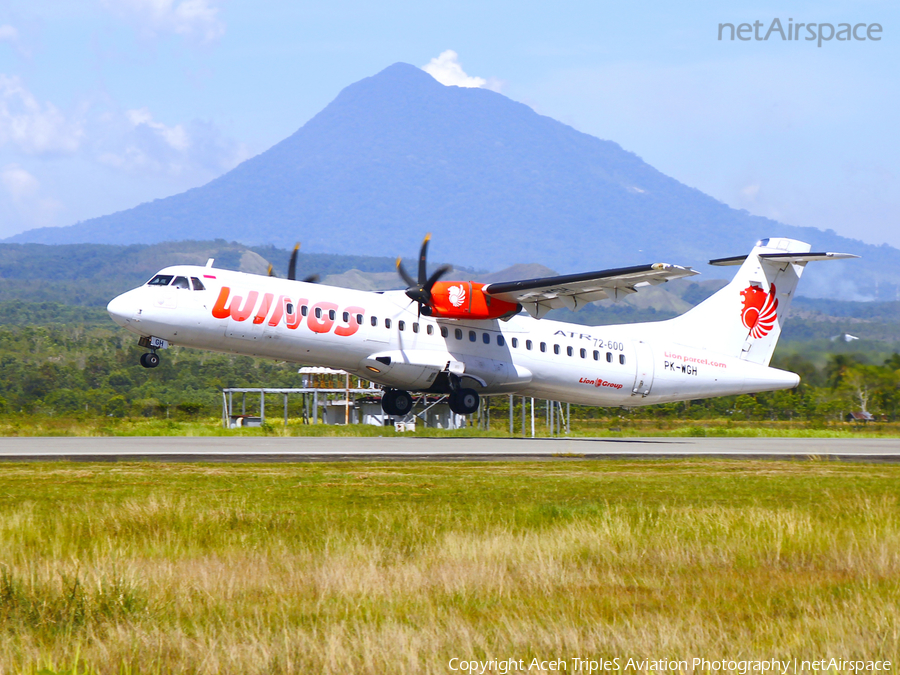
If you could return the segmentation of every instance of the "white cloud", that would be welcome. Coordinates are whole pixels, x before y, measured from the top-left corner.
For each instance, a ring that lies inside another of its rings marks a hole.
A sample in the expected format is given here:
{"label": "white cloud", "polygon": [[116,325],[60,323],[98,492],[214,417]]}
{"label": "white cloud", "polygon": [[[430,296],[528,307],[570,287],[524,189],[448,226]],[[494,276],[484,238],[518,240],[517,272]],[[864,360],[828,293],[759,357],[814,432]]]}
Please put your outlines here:
{"label": "white cloud", "polygon": [[187,133],[183,126],[179,124],[172,127],[167,126],[162,123],[154,121],[147,107],[139,109],[126,111],[126,115],[133,127],[137,127],[143,125],[151,129],[169,145],[172,149],[183,152],[187,150],[191,144]]}
{"label": "white cloud", "polygon": [[215,5],[215,0],[138,0],[102,0],[103,5],[115,12],[129,17],[137,21],[143,30],[152,34],[160,32],[171,32],[188,37],[195,37],[206,42],[212,41],[222,36],[225,31],[225,26],[218,15],[220,10]]}
{"label": "white cloud", "polygon": [[18,32],[16,28],[8,24],[0,25],[0,41],[8,41],[14,43],[18,42]]}
{"label": "white cloud", "polygon": [[41,104],[22,84],[18,77],[9,77],[0,73],[0,146],[11,144],[27,154],[74,153],[79,147],[84,134],[80,123],[68,120],[52,103]]}
{"label": "white cloud", "polygon": [[147,174],[167,174],[171,176],[192,176],[196,180],[208,180],[232,168],[250,156],[246,146],[226,137],[211,123],[197,120],[172,126],[156,121],[148,107],[117,113],[108,113],[102,116],[105,121],[97,126],[97,141],[94,146],[96,160],[105,165],[126,171]]}
{"label": "white cloud", "polygon": [[32,174],[18,164],[9,164],[0,168],[0,183],[10,198],[8,202],[0,198],[0,212],[8,217],[12,215],[11,221],[18,221],[36,228],[55,224],[55,218],[62,209],[62,204],[57,200],[40,195],[40,183]]}
{"label": "white cloud", "polygon": [[432,59],[429,63],[422,67],[423,70],[433,76],[437,81],[446,86],[456,86],[468,88],[485,88],[499,92],[500,82],[493,78],[489,80],[475,76],[470,76],[464,72],[458,60],[458,54],[452,50],[446,50],[437,57]]}
{"label": "white cloud", "polygon": [[39,188],[39,182],[32,174],[18,165],[14,164],[10,164],[3,167],[0,171],[0,181],[12,199],[18,203],[35,196]]}

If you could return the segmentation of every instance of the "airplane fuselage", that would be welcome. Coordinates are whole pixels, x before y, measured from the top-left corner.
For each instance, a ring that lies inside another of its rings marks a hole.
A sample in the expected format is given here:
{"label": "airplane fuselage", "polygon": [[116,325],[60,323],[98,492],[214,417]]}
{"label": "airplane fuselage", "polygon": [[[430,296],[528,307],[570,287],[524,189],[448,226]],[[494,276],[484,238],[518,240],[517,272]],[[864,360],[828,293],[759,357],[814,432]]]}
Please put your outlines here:
{"label": "airplane fuselage", "polygon": [[800,382],[795,374],[671,340],[666,334],[665,322],[599,326],[586,326],[518,315],[508,320],[458,320],[418,316],[418,306],[401,291],[375,293],[196,266],[172,266],[159,274],[201,280],[203,289],[145,285],[115,298],[107,308],[116,322],[140,336],[161,338],[175,345],[337,368],[390,388],[446,393],[446,375],[452,373],[484,395],[515,394],[596,406],[633,406],[787,388]]}

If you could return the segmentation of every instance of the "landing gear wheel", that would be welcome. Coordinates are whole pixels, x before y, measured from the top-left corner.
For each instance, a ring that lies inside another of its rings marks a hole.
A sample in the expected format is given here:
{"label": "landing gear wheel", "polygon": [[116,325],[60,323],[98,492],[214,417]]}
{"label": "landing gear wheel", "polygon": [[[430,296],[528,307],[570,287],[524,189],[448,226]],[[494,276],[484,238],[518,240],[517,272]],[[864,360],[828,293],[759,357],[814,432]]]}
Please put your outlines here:
{"label": "landing gear wheel", "polygon": [[450,394],[449,401],[449,406],[454,413],[464,415],[468,415],[477,411],[480,403],[480,398],[477,392],[472,389],[461,389]]}
{"label": "landing gear wheel", "polygon": [[410,412],[413,406],[413,398],[407,391],[394,391],[394,409],[397,411],[396,414],[404,416]]}
{"label": "landing gear wheel", "polygon": [[387,414],[401,416],[405,415],[412,409],[413,403],[412,397],[408,392],[400,390],[389,389],[384,392],[381,402],[382,410]]}
{"label": "landing gear wheel", "polygon": [[140,364],[145,368],[154,368],[158,366],[160,362],[160,357],[155,353],[144,353],[140,358]]}

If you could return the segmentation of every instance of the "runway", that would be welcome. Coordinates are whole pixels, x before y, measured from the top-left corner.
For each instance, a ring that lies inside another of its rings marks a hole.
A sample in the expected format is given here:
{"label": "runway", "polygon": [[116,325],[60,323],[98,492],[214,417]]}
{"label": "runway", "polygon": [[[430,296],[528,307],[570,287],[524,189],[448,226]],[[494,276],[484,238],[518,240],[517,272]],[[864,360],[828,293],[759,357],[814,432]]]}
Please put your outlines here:
{"label": "runway", "polygon": [[730,438],[554,438],[550,439],[494,438],[427,438],[405,437],[392,438],[232,437],[18,437],[0,439],[0,461],[101,461],[228,462],[386,461],[395,460],[462,461],[608,459],[649,459],[700,458],[830,460],[876,462],[900,462],[900,439]]}

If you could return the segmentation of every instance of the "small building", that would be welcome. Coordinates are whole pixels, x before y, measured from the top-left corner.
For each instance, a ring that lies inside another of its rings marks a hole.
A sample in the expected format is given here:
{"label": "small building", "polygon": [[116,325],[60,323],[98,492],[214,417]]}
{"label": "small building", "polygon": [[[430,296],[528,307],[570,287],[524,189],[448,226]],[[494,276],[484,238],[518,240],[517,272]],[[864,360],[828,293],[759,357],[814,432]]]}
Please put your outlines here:
{"label": "small building", "polygon": [[852,422],[863,423],[872,422],[876,421],[874,416],[870,413],[866,411],[860,411],[856,412],[851,412],[847,414],[846,419],[848,422]]}

